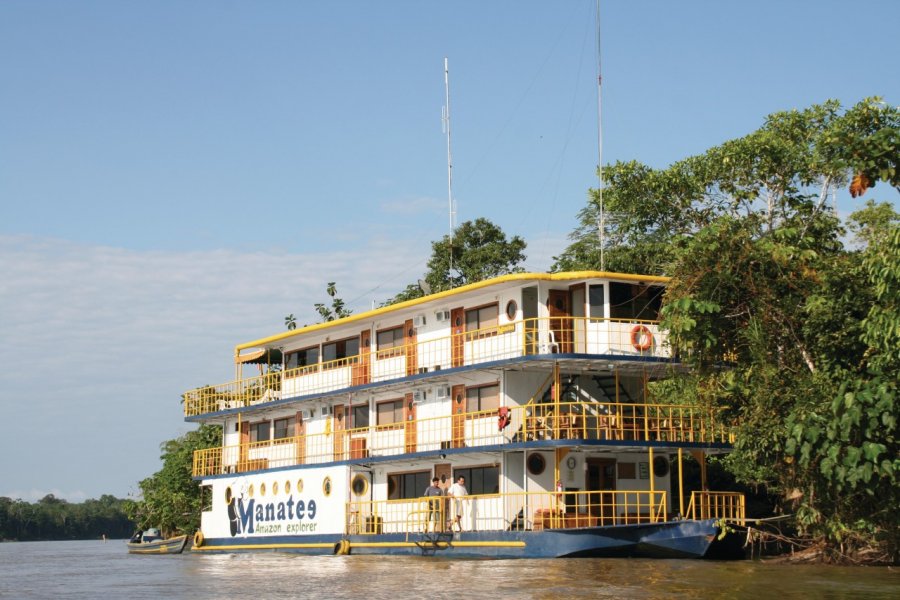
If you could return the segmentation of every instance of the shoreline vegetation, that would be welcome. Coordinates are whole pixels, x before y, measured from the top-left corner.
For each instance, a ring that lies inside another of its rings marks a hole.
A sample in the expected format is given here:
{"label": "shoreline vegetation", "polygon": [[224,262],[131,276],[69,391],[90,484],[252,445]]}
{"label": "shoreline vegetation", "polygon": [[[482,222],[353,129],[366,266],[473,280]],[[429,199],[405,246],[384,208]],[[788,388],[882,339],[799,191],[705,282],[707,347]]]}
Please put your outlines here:
{"label": "shoreline vegetation", "polygon": [[34,503],[0,496],[0,541],[52,541],[79,540],[128,538],[134,530],[134,523],[125,512],[125,506],[129,501],[116,498],[111,495],[103,495],[98,499],[89,499],[79,503],[72,503],[49,494]]}

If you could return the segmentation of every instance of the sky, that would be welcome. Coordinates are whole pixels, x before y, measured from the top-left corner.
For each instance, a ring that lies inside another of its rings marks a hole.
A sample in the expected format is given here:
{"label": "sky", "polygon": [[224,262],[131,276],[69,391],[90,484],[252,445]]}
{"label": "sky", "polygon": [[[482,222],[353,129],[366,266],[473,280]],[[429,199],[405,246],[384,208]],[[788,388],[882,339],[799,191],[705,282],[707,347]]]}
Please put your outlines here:
{"label": "sky", "polygon": [[[327,301],[326,282],[336,281],[339,294],[356,313],[390,297],[423,274],[432,242],[448,232],[447,145],[440,116],[445,102],[444,57],[449,59],[451,136],[456,223],[484,216],[528,242],[526,269],[544,272],[562,250],[598,177],[596,1],[252,1],[4,0],[0,5],[0,409],[5,431],[0,438],[0,495],[34,502],[49,493],[76,503],[106,493],[125,498],[139,494],[138,482],[160,469],[160,443],[196,428],[183,420],[180,395],[189,389],[232,379],[234,345],[283,331],[285,314],[294,313],[301,324],[316,322],[313,303]],[[873,94],[900,104],[900,1],[721,1],[602,1],[601,31],[603,163],[635,159],[658,168],[758,129],[768,114],[838,98],[847,107]],[[846,216],[868,198],[899,204],[896,191],[881,184],[861,200],[839,194],[838,211]]]}

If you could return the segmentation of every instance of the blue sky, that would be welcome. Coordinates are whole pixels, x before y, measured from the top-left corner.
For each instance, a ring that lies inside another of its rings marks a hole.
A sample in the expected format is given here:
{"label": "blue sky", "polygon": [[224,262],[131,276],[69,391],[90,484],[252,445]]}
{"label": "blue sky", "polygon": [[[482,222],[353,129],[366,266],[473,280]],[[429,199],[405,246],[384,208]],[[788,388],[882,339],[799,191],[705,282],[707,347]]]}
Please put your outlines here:
{"label": "blue sky", "polygon": [[[563,247],[597,175],[595,1],[317,2],[181,2],[4,0],[0,7],[0,402],[6,433],[0,437],[0,494],[33,501],[50,492],[75,502],[108,493],[124,497],[159,467],[159,443],[193,428],[181,420],[180,394],[187,389],[230,379],[233,344],[279,332],[286,314],[314,323],[313,303],[325,300],[325,282],[336,281],[340,295],[358,312],[390,296],[422,274],[432,241],[447,232],[446,145],[440,119],[444,96],[443,57],[449,57],[457,223],[483,215],[528,241],[528,269],[545,270]],[[767,114],[837,98],[848,106],[872,94],[899,103],[900,3],[889,1],[710,2],[603,2],[602,25],[604,162],[637,159],[658,168],[758,128]],[[897,202],[897,192],[880,185],[866,197]],[[860,205],[843,192],[837,199],[843,215]]]}

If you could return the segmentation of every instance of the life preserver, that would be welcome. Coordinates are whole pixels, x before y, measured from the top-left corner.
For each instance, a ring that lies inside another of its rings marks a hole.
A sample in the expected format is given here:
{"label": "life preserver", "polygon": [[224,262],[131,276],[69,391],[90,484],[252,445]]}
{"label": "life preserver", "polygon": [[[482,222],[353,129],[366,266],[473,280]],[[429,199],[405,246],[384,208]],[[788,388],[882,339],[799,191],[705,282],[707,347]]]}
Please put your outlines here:
{"label": "life preserver", "polygon": [[645,351],[651,348],[653,341],[653,337],[651,331],[644,325],[637,325],[632,328],[630,336],[631,345],[636,349],[640,351]]}
{"label": "life preserver", "polygon": [[498,430],[501,431],[509,426],[511,418],[509,412],[509,407],[498,407]]}
{"label": "life preserver", "polygon": [[193,545],[196,547],[201,547],[204,542],[204,537],[201,531],[197,530],[193,537]]}

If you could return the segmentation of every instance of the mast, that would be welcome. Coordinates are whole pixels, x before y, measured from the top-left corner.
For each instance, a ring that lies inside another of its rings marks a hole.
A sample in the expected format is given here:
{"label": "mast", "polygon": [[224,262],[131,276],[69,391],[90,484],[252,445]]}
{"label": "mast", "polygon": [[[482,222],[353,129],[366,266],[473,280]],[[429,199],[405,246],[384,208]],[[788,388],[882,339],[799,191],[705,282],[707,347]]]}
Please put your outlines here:
{"label": "mast", "polygon": [[450,281],[450,287],[453,287],[452,273],[453,267],[453,236],[455,225],[455,216],[454,203],[452,193],[452,165],[451,142],[450,113],[449,74],[448,58],[444,57],[444,64],[445,92],[445,103],[442,113],[442,121],[447,143],[447,172],[449,215],[449,267],[448,274]]}
{"label": "mast", "polygon": [[596,7],[597,63],[597,107],[598,141],[597,145],[598,149],[598,193],[599,207],[598,234],[600,249],[600,270],[605,272],[604,239],[605,226],[604,219],[603,188],[602,132],[602,84],[601,61],[601,41],[600,18],[600,0],[597,0]]}

